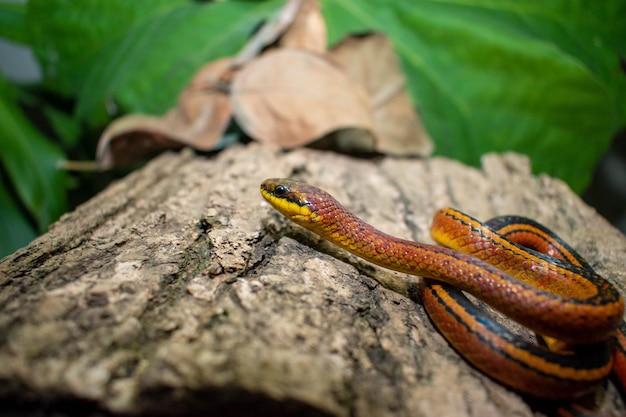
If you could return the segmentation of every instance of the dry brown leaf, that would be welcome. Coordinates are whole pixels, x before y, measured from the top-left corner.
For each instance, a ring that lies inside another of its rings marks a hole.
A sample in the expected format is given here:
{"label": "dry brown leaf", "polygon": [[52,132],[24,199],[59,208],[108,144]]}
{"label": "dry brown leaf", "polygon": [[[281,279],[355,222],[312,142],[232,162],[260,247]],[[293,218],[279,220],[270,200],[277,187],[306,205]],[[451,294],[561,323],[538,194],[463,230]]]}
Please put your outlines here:
{"label": "dry brown leaf", "polygon": [[213,150],[222,136],[231,118],[230,100],[225,87],[233,73],[232,59],[227,58],[212,62],[199,71],[179,97],[179,106],[170,110],[163,118],[144,115],[131,115],[120,118],[112,122],[103,133],[100,138],[97,151],[97,165],[99,169],[107,169],[154,153],[166,149],[177,149],[187,145],[202,150]]}
{"label": "dry brown leaf", "polygon": [[369,98],[363,89],[351,81],[349,77],[337,67],[322,56],[298,49],[283,49],[271,50],[250,63],[235,75],[231,90],[231,99],[235,119],[248,135],[260,141],[274,143],[286,148],[290,148],[306,144],[328,133],[341,128],[354,127],[373,130],[373,114]]}
{"label": "dry brown leaf", "polygon": [[376,144],[376,150],[382,153],[401,155],[428,155],[432,153],[433,145],[430,138],[413,107],[406,89],[406,82],[391,43],[387,37],[381,34],[371,34],[363,36],[355,36],[347,37],[329,51],[329,55],[349,76],[353,80],[364,88],[370,98],[374,113],[375,131],[379,139]]}
{"label": "dry brown leaf", "polygon": [[339,150],[350,153],[372,153],[375,149],[376,139],[373,133],[369,130],[351,127],[336,130],[311,144],[311,147],[318,149],[335,150]]}
{"label": "dry brown leaf", "polygon": [[326,53],[327,37],[326,25],[322,15],[320,5],[317,0],[303,0],[291,25],[280,38],[279,43],[279,47],[302,49],[321,54]]}
{"label": "dry brown leaf", "polygon": [[169,138],[167,133],[163,133],[167,126],[162,119],[144,115],[131,115],[114,120],[101,135],[98,145],[96,163],[98,169],[103,170],[122,165],[141,159],[167,149],[181,149],[184,145],[177,141]]}
{"label": "dry brown leaf", "polygon": [[[324,136],[332,146],[352,151],[373,151],[403,155],[426,155],[432,151],[432,144],[411,104],[405,88],[405,81],[390,43],[383,35],[372,35],[347,38],[326,55],[326,29],[318,0],[288,0],[278,14],[256,34],[237,57],[217,60],[203,67],[179,96],[178,105],[162,117],[133,115],[121,118],[110,124],[100,138],[97,154],[97,167],[104,169],[165,149],[179,148],[186,145],[202,150],[215,150],[233,115],[244,131],[252,138],[290,148],[307,144]],[[275,43],[276,47],[266,49]]]}
{"label": "dry brown leaf", "polygon": [[[224,58],[212,62],[206,65],[197,72],[192,79],[187,87],[181,93],[178,100],[178,105],[184,120],[191,122],[196,122],[203,119],[202,115],[206,115],[209,111],[214,110],[224,111],[223,105],[218,105],[218,109],[213,108],[218,104],[220,104],[219,97],[227,97],[229,85],[233,77],[237,70],[234,66],[233,59],[229,58]],[[210,146],[213,144],[205,144],[205,146]]]}
{"label": "dry brown leaf", "polygon": [[277,41],[280,47],[307,49],[314,52],[322,53],[326,51],[327,36],[326,27],[320,8],[319,0],[288,0],[275,16],[262,26],[260,30],[249,40],[244,48],[235,58],[235,65],[243,66],[262,53],[265,48]]}
{"label": "dry brown leaf", "polygon": [[243,66],[251,60],[260,55],[264,48],[265,48],[278,40],[293,23],[303,3],[309,0],[287,0],[284,6],[254,34],[235,58],[235,64],[238,66]]}

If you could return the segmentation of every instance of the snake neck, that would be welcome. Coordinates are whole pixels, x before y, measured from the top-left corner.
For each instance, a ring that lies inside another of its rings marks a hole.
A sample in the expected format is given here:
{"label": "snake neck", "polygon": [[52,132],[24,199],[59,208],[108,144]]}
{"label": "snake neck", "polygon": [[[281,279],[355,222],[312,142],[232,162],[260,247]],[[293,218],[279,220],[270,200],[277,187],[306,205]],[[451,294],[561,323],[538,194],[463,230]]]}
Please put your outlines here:
{"label": "snake neck", "polygon": [[[401,239],[387,234],[366,223],[355,215],[344,210],[332,210],[322,215],[321,220],[302,225],[336,245],[368,261],[387,268],[402,272],[415,274],[420,258],[427,259],[427,250],[438,251],[444,248]],[[422,268],[426,265],[422,263]],[[422,273],[427,272],[422,269]]]}

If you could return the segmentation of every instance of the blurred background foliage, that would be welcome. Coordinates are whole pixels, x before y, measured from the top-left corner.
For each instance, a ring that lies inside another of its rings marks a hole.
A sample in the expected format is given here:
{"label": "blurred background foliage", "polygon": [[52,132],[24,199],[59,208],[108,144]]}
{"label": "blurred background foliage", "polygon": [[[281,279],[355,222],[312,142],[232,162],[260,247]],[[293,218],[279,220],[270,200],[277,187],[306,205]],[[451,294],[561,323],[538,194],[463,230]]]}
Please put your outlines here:
{"label": "blurred background foliage", "polygon": [[[402,62],[411,97],[436,146],[436,153],[477,166],[484,152],[512,150],[530,155],[534,170],[564,179],[576,192],[584,192],[602,155],[607,151],[613,137],[626,126],[626,78],[619,62],[626,56],[626,27],[620,18],[626,15],[626,1],[585,2],[581,0],[470,0],[463,2],[408,0],[321,0],[331,45],[347,34],[375,30],[389,35]],[[67,172],[68,160],[93,160],[99,134],[112,119],[128,113],[162,114],[175,103],[178,94],[196,70],[212,60],[237,53],[254,30],[284,4],[283,0],[254,1],[114,0],[30,0],[24,3],[0,0],[0,39],[4,45],[29,47],[41,76],[25,80],[7,70],[14,56],[3,52],[0,79],[0,219],[0,256],[7,255],[47,230],[48,225],[68,209],[90,197],[111,178],[105,174]]]}

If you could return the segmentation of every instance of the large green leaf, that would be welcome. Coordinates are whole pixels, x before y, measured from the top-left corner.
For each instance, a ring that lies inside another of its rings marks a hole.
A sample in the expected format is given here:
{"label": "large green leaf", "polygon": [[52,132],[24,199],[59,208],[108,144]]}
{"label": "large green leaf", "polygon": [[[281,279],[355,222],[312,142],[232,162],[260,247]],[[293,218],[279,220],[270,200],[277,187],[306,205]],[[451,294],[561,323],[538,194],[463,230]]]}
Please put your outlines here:
{"label": "large green leaf", "polygon": [[[476,165],[484,152],[512,150],[530,155],[535,170],[564,178],[577,192],[584,187],[614,133],[626,123],[626,81],[617,59],[625,53],[626,28],[619,17],[626,16],[625,0],[586,2],[579,0],[470,0],[458,1],[418,0],[321,0],[332,43],[351,31],[379,30],[390,35],[403,63],[413,99],[440,153]],[[62,91],[77,94],[77,117],[103,123],[107,116],[119,112],[163,113],[172,104],[191,75],[207,61],[237,52],[257,23],[284,3],[280,0],[265,1],[189,2],[182,0],[146,0],[138,3],[121,0],[77,0],[67,4],[62,0],[29,0],[28,7],[35,48],[42,61],[48,84]]]}
{"label": "large green leaf", "polygon": [[6,38],[19,43],[27,43],[28,39],[26,27],[26,12],[24,4],[11,2],[8,3],[0,0],[0,37]]}
{"label": "large green leaf", "polygon": [[622,0],[606,0],[601,2],[518,0],[414,1],[354,0],[327,0],[323,2],[331,39],[336,41],[347,32],[374,29],[386,32],[391,36],[404,64],[413,98],[428,129],[436,143],[437,153],[477,165],[484,152],[513,150],[529,154],[535,170],[564,178],[574,190],[580,191],[588,182],[594,166],[607,147],[612,136],[626,121],[626,82],[619,68],[618,53],[623,53],[626,30],[618,16],[626,16],[626,3]]}
{"label": "large green leaf", "polygon": [[0,250],[0,258],[10,254],[16,250],[26,245],[38,235],[30,223],[29,223],[8,191],[8,184],[4,184],[4,178],[0,174],[0,220]]}
{"label": "large green leaf", "polygon": [[[73,2],[65,11],[54,12],[61,0],[31,0],[31,16],[40,33],[37,49],[42,59],[52,54],[58,56],[55,60],[43,59],[45,72],[49,81],[74,89],[78,98],[77,117],[93,120],[101,115],[106,105],[115,104],[126,112],[162,113],[174,104],[178,94],[197,69],[214,59],[236,53],[259,23],[281,5],[282,1],[247,2],[239,1],[208,3],[192,3],[180,0],[131,2],[124,0],[85,0]],[[74,44],[77,38],[82,39],[78,45]],[[125,16],[120,23],[118,16]],[[95,28],[89,27],[97,22]]]}
{"label": "large green leaf", "polygon": [[[52,143],[40,134],[28,121],[16,103],[13,89],[0,76],[0,160],[12,186],[22,203],[36,222],[39,232],[45,231],[48,225],[59,217],[65,210],[65,173],[56,167],[58,162],[64,158],[62,152]],[[9,211],[13,211],[12,207],[3,207]]]}
{"label": "large green leaf", "polygon": [[139,21],[161,15],[186,4],[187,0],[153,0],[131,1],[101,0],[74,0],[70,2],[63,0],[29,0],[27,4],[28,23],[30,31],[33,49],[42,66],[45,79],[49,86],[57,91],[70,95],[80,93],[82,82],[93,66],[100,64],[93,60],[103,48],[121,38]]}

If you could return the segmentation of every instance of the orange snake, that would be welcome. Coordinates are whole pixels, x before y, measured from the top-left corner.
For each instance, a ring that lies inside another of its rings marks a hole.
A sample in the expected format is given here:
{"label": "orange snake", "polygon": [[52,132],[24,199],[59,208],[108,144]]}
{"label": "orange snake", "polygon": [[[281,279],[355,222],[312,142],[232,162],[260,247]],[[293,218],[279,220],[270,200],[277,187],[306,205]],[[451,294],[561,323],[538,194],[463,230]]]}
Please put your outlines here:
{"label": "orange snake", "polygon": [[[431,232],[434,239],[445,247],[425,244],[393,237],[374,228],[349,211],[323,190],[290,179],[268,179],[261,184],[261,194],[273,207],[292,221],[312,231],[327,240],[366,260],[386,268],[427,278],[422,294],[422,300],[431,319],[443,335],[468,361],[493,378],[510,387],[537,397],[561,399],[577,397],[594,390],[611,372],[612,357],[608,342],[614,335],[615,366],[622,384],[626,381],[625,339],[623,333],[615,331],[622,321],[624,302],[616,288],[594,272],[578,253],[541,225],[524,218],[500,217],[484,224],[451,208],[439,210],[434,217]],[[525,341],[490,319],[457,289],[466,291],[521,324],[545,337],[549,345],[567,344],[568,352],[555,352]]]}

